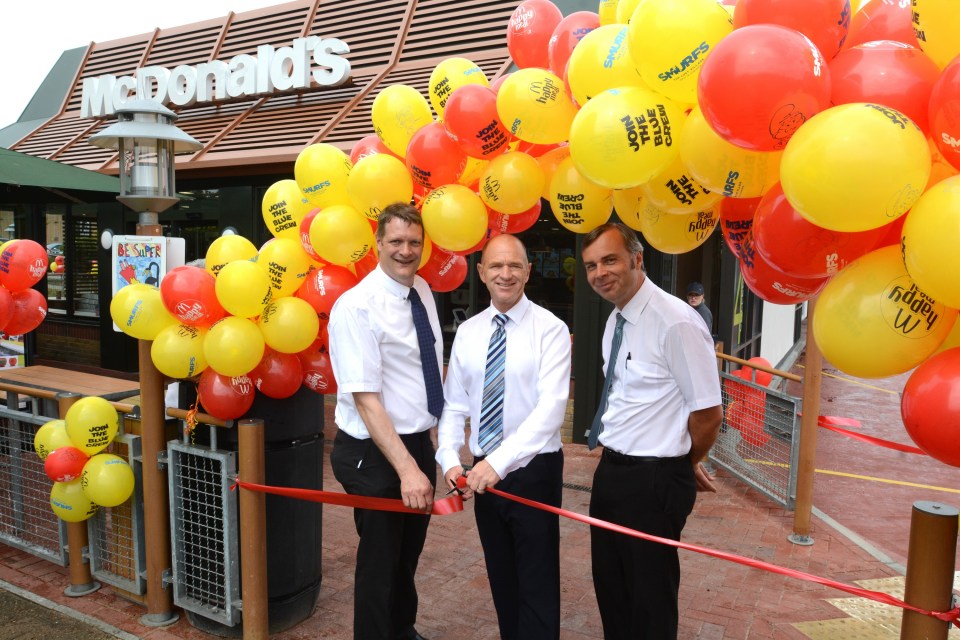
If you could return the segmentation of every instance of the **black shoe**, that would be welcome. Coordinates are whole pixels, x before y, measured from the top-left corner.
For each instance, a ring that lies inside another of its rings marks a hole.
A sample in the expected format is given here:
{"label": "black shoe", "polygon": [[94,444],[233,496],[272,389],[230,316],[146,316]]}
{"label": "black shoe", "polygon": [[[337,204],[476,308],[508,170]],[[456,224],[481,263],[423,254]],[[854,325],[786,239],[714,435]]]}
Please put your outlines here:
{"label": "black shoe", "polygon": [[409,634],[403,637],[403,640],[428,640],[414,629],[409,633]]}

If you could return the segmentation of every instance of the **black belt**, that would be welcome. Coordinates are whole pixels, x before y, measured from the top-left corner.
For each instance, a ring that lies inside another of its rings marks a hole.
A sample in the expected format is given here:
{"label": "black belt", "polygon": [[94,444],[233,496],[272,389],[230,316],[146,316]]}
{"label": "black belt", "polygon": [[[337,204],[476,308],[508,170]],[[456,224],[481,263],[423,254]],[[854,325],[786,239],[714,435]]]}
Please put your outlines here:
{"label": "black belt", "polygon": [[636,456],[624,454],[608,448],[604,448],[602,454],[603,458],[612,463],[623,465],[628,465],[652,463],[664,463],[675,462],[688,459],[688,455],[673,457],[641,456]]}

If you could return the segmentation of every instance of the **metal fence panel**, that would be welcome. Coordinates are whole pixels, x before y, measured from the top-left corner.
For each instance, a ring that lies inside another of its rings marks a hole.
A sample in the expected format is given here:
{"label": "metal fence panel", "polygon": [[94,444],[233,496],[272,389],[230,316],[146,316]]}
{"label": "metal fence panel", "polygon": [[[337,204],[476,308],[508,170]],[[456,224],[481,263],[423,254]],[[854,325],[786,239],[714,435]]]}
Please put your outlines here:
{"label": "metal fence panel", "polygon": [[801,409],[801,399],[742,379],[727,373],[722,373],[724,421],[717,441],[710,452],[708,458],[788,509],[794,508],[796,490],[796,463],[799,451],[799,424],[798,415]]}
{"label": "metal fence panel", "polygon": [[240,622],[240,585],[238,539],[238,509],[236,495],[229,490],[236,473],[236,454],[173,441],[168,447],[170,498],[171,543],[174,557],[173,568],[174,604],[204,617],[234,627]]}
{"label": "metal fence panel", "polygon": [[146,593],[146,567],[144,537],[141,438],[135,435],[119,434],[111,445],[110,452],[125,458],[134,471],[135,489],[130,499],[116,507],[101,507],[88,522],[89,553],[91,573],[97,579],[133,594],[142,595]]}
{"label": "metal fence panel", "polygon": [[[4,543],[63,566],[68,564],[67,552],[66,526],[54,513],[50,505],[50,493],[53,483],[46,475],[43,462],[34,450],[34,438],[37,428],[52,419],[21,411],[0,407],[0,538]],[[19,406],[14,396],[14,402],[8,401],[8,406]]]}

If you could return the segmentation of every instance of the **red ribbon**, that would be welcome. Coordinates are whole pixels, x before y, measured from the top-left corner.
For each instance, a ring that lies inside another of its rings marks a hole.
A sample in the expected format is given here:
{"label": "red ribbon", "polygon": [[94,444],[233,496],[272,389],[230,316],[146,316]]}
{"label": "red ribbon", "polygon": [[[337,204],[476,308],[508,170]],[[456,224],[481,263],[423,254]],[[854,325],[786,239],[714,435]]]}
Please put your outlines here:
{"label": "red ribbon", "polygon": [[818,425],[823,428],[863,442],[903,452],[923,455],[927,455],[926,452],[919,448],[890,441],[881,439],[847,430],[822,422]]}
{"label": "red ribbon", "polygon": [[[245,482],[237,478],[231,489],[238,487],[245,489],[258,492],[341,506],[423,515],[426,512],[405,507],[402,500],[396,499],[362,496],[333,492],[270,486]],[[463,510],[463,502],[459,494],[433,501],[431,515],[447,515]]]}
{"label": "red ribbon", "polygon": [[[718,551],[704,547],[655,536],[609,522],[517,496],[488,487],[486,491],[510,500],[594,526],[630,536],[695,552],[770,572],[819,584],[885,604],[895,606],[956,624],[960,623],[960,607],[944,612],[932,612],[911,605],[888,594],[838,582],[807,573],[785,568],[761,561],[726,552]],[[465,478],[458,478],[458,485],[465,485]]]}

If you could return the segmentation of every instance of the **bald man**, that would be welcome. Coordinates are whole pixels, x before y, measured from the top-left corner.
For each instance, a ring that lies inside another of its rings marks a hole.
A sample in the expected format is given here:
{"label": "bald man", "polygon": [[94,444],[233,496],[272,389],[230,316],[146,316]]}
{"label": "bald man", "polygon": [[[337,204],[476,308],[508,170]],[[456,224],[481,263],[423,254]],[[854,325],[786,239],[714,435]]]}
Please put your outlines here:
{"label": "bald man", "polygon": [[476,496],[475,514],[500,630],[503,640],[560,638],[559,517],[485,492],[490,487],[558,507],[561,503],[563,460],[560,432],[569,394],[571,359],[570,335],[566,324],[549,311],[531,302],[523,293],[531,271],[524,245],[514,235],[496,235],[487,243],[478,266],[479,276],[490,292],[491,306],[460,325],[453,343],[444,390],[446,404],[439,423],[437,459],[449,487],[464,473],[459,454],[464,442],[466,419],[470,419],[469,447],[475,464],[466,477],[465,499]]}

